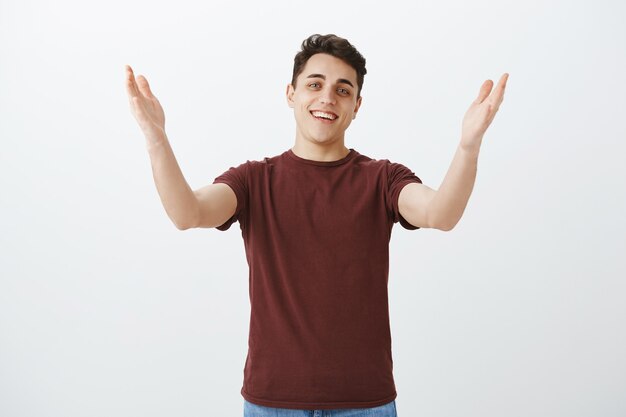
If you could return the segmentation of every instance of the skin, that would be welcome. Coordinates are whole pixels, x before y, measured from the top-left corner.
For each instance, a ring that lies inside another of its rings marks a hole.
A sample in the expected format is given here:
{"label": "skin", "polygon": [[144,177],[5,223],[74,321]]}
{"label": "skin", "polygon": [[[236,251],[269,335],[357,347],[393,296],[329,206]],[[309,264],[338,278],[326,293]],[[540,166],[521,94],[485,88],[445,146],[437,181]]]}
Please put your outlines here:
{"label": "skin", "polygon": [[[316,54],[310,57],[302,71],[297,78],[295,88],[291,83],[287,87],[286,96],[289,107],[293,108],[296,122],[296,133],[295,144],[292,150],[296,155],[306,159],[322,161],[331,161],[340,159],[346,156],[349,151],[344,144],[345,132],[357,114],[363,97],[357,97],[357,75],[355,69],[343,61],[333,56],[326,54]],[[332,112],[338,116],[336,120],[328,122],[318,120],[310,114],[311,110],[320,110]],[[353,86],[341,81],[347,79]]]}
{"label": "skin", "polygon": [[481,87],[478,96],[470,106],[463,119],[462,125],[461,146],[470,151],[478,152],[484,135],[487,129],[491,124],[495,117],[504,98],[504,94],[509,75],[505,72],[501,77],[495,90],[492,93],[493,84],[493,80],[486,80]]}
{"label": "skin", "polygon": [[[292,151],[301,158],[322,161],[333,161],[345,157],[349,151],[345,144],[345,132],[355,118],[362,103],[362,97],[357,97],[356,70],[343,61],[327,54],[316,54],[311,57],[298,77],[295,86],[288,84],[286,93],[287,103],[293,109],[296,122],[296,137]],[[132,113],[144,134],[152,163],[155,182],[166,211],[178,228],[182,230],[194,227],[214,227],[220,225],[234,213],[236,206],[236,197],[231,188],[223,184],[211,184],[192,192],[179,169],[165,133],[165,118],[163,110],[144,76],[135,76],[130,66],[126,66],[126,88]],[[478,96],[471,104],[463,118],[459,145],[440,188],[436,190],[420,183],[411,183],[405,186],[400,193],[398,202],[400,213],[407,221],[417,227],[432,228],[447,231],[455,227],[465,210],[475,182],[478,157],[484,134],[493,121],[503,100],[509,73],[501,75],[495,90],[493,80],[486,80],[480,88]],[[315,119],[311,114],[312,109],[335,113],[338,118],[332,122],[326,122]]]}
{"label": "skin", "polygon": [[176,227],[180,230],[199,227],[208,228],[218,226],[223,223],[234,214],[237,203],[236,195],[227,184],[210,184],[193,192],[185,179],[171,147],[165,131],[165,118],[163,109],[157,98],[153,94],[146,78],[141,75],[135,76],[131,67],[126,65],[126,72],[125,83],[131,111],[138,123],[146,139],[146,148],[150,157],[155,184],[163,205],[167,214]]}
{"label": "skin", "polygon": [[151,90],[148,81],[143,75],[135,76],[131,67],[126,64],[126,76],[125,80],[127,93],[132,114],[135,118],[149,143],[151,141],[157,141],[164,135],[165,129],[165,118],[164,111],[159,101]]}
{"label": "skin", "polygon": [[482,140],[487,129],[492,122],[503,100],[509,74],[505,73],[501,77],[496,88],[492,92],[493,80],[487,80],[482,84],[477,98],[472,102],[463,119],[461,135],[461,139],[451,164],[439,189],[434,190],[422,184],[411,183],[404,187],[399,196],[399,210],[402,216],[413,225],[420,227],[435,228],[441,230],[448,231],[455,227],[463,214],[474,186],[477,168],[477,161]]}

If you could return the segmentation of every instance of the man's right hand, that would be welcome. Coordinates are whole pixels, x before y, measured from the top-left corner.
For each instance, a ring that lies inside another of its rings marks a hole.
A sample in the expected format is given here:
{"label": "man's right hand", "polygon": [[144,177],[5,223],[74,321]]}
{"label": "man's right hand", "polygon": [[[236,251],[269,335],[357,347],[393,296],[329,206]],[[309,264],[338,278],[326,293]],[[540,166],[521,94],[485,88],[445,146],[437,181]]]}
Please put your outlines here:
{"label": "man's right hand", "polygon": [[158,100],[151,91],[147,79],[141,75],[135,78],[132,68],[126,64],[126,88],[129,99],[131,110],[133,114],[144,134],[148,143],[155,143],[159,141],[164,137],[165,121],[164,111]]}

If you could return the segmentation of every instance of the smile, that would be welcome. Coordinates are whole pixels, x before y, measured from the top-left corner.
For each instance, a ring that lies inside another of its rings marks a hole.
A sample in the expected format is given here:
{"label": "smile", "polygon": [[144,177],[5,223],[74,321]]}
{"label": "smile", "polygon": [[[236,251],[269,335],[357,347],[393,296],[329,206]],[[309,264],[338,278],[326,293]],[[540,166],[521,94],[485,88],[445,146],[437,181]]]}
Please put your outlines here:
{"label": "smile", "polygon": [[336,114],[328,112],[320,111],[315,111],[315,110],[310,112],[313,117],[320,121],[329,123],[334,121],[338,117]]}

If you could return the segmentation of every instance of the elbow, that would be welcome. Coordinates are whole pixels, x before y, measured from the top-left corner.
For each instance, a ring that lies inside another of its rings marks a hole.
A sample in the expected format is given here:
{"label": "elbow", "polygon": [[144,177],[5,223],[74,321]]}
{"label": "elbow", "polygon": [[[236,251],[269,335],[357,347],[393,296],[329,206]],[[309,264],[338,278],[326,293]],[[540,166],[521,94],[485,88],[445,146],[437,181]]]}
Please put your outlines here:
{"label": "elbow", "polygon": [[177,229],[182,231],[198,227],[199,223],[199,212],[196,210],[192,212],[188,212],[185,214],[191,214],[181,217],[183,218],[175,218],[172,216],[170,216],[171,221],[173,222]]}
{"label": "elbow", "polygon": [[432,228],[442,231],[443,231],[447,232],[452,230],[457,225],[458,221],[458,219],[454,220],[443,220],[434,222],[432,226]]}
{"label": "elbow", "polygon": [[181,225],[177,224],[175,225],[178,230],[182,231],[187,230],[191,228],[191,226],[185,225]]}
{"label": "elbow", "polygon": [[436,212],[430,211],[428,217],[430,227],[441,231],[447,232],[453,230],[459,222],[462,215],[446,213],[435,211]]}
{"label": "elbow", "polygon": [[443,224],[445,225],[441,225],[435,228],[438,228],[436,229],[446,232],[451,231],[455,226],[455,224]]}
{"label": "elbow", "polygon": [[194,222],[186,221],[184,222],[172,220],[174,224],[177,229],[182,231],[194,228],[196,227]]}
{"label": "elbow", "polygon": [[452,230],[456,225],[460,219],[460,217],[457,217],[450,213],[449,214],[449,210],[444,210],[439,207],[434,205],[438,203],[431,201],[427,206],[425,212],[425,222],[428,228],[434,229],[447,232]]}

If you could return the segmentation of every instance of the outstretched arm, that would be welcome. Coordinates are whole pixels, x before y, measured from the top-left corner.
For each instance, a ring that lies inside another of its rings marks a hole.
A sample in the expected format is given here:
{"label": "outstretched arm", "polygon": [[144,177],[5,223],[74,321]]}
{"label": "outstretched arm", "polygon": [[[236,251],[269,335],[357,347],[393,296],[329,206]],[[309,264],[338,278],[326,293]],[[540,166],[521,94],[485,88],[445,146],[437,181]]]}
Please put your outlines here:
{"label": "outstretched arm", "polygon": [[407,221],[417,227],[434,228],[447,231],[452,229],[459,221],[466,207],[475,182],[478,155],[484,134],[494,118],[503,100],[506,84],[509,74],[505,72],[500,79],[496,88],[492,93],[493,81],[489,80],[485,81],[481,87],[478,97],[471,105],[463,118],[461,140],[448,171],[439,189],[434,190],[422,184],[412,183],[405,186],[400,193],[398,202],[400,213]]}
{"label": "outstretched arm", "polygon": [[233,215],[236,209],[237,201],[234,191],[226,184],[210,184],[193,192],[185,179],[176,159],[165,132],[165,118],[163,109],[158,100],[151,90],[147,79],[141,75],[135,77],[131,67],[126,65],[126,88],[132,112],[145,136],[147,149],[150,157],[155,184],[165,211],[177,228],[181,230],[198,227],[215,227],[221,225]]}

